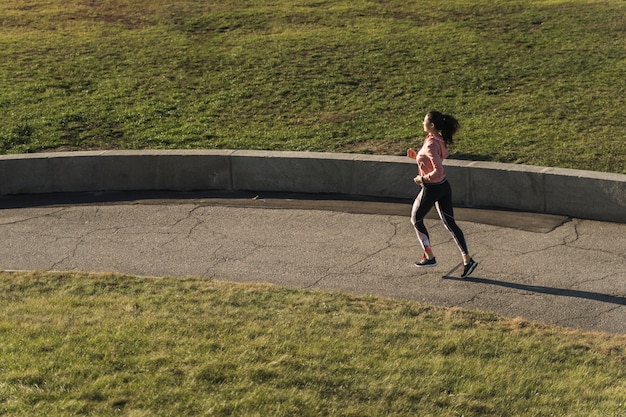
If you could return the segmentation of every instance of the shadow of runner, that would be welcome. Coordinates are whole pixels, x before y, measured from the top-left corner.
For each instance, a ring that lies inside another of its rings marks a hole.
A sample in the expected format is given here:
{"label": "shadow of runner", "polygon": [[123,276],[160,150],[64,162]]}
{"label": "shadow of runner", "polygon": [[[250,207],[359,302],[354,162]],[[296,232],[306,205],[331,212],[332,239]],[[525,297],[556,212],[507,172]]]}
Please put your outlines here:
{"label": "shadow of runner", "polygon": [[626,297],[609,295],[595,292],[567,289],[556,288],[541,286],[523,284],[503,281],[499,281],[483,278],[469,277],[464,279],[457,277],[446,275],[442,279],[486,284],[515,289],[530,292],[577,298],[581,298],[619,305],[626,305]]}

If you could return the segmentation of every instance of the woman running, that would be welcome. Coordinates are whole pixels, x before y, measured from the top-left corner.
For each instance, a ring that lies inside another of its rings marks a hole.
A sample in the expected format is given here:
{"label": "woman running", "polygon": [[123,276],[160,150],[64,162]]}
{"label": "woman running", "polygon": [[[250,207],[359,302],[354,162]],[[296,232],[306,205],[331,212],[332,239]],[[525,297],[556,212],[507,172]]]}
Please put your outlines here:
{"label": "woman running", "polygon": [[443,160],[449,156],[447,146],[453,143],[453,137],[460,127],[458,122],[452,115],[445,115],[437,111],[431,111],[424,117],[423,128],[427,135],[420,150],[408,149],[407,156],[417,162],[419,176],[414,177],[414,182],[422,187],[412,206],[411,221],[416,230],[418,239],[424,251],[422,258],[414,264],[418,267],[430,267],[438,265],[431,246],[428,232],[424,224],[424,219],[427,213],[435,206],[443,223],[454,239],[462,255],[464,268],[461,278],[466,278],[474,271],[478,264],[470,257],[463,232],[456,223],[453,214],[451,187],[446,178],[443,164]]}

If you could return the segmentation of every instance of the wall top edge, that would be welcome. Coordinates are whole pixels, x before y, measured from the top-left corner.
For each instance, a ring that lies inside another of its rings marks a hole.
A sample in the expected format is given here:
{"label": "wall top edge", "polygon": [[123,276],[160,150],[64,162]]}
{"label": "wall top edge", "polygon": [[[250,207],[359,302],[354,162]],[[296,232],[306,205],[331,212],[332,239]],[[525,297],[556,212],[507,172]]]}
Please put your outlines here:
{"label": "wall top edge", "polygon": [[[414,164],[414,162],[404,156],[377,155],[365,154],[315,152],[299,151],[231,150],[208,150],[196,149],[194,150],[114,150],[58,152],[0,155],[0,162],[14,160],[32,160],[79,157],[105,157],[122,156],[127,157],[144,156],[218,156],[241,157],[282,158],[313,159],[339,160]],[[445,166],[464,168],[475,168],[491,170],[524,172],[573,177],[581,177],[626,182],[626,174],[611,173],[564,168],[547,167],[517,164],[482,161],[473,161],[448,159],[443,162]]]}

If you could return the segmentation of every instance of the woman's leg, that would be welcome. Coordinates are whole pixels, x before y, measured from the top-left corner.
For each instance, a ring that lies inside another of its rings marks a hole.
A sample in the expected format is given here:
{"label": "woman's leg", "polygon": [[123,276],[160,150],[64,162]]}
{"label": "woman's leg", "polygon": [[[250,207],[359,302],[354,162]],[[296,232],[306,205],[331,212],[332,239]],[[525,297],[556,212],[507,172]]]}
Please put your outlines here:
{"label": "woman's leg", "polygon": [[418,239],[424,251],[429,259],[435,256],[433,255],[429,238],[429,234],[424,223],[424,218],[434,205],[435,201],[430,195],[426,187],[422,187],[422,189],[416,198],[413,204],[411,214],[411,222],[415,228]]}
{"label": "woman's leg", "polygon": [[475,270],[478,265],[479,264],[470,257],[465,238],[463,232],[457,224],[454,218],[451,193],[451,189],[448,183],[446,181],[447,189],[441,196],[436,205],[439,214],[446,228],[452,235],[462,255],[464,267],[460,278],[466,278]]}
{"label": "woman's leg", "polygon": [[446,229],[450,232],[462,255],[465,264],[470,259],[467,244],[463,232],[457,224],[455,220],[453,210],[451,188],[448,182],[446,182],[444,191],[436,203],[436,207],[440,217],[443,222]]}

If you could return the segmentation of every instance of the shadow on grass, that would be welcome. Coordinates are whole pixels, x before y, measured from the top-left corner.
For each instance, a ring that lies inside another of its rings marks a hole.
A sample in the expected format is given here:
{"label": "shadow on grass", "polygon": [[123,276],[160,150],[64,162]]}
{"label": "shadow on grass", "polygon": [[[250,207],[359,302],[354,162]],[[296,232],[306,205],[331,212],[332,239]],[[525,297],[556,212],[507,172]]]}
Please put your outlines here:
{"label": "shadow on grass", "polygon": [[464,279],[457,277],[446,275],[443,279],[494,285],[502,287],[515,289],[523,291],[567,297],[588,299],[602,302],[620,305],[626,305],[626,297],[609,295],[595,292],[567,289],[549,287],[523,284],[511,282],[493,280],[484,278],[469,277]]}

